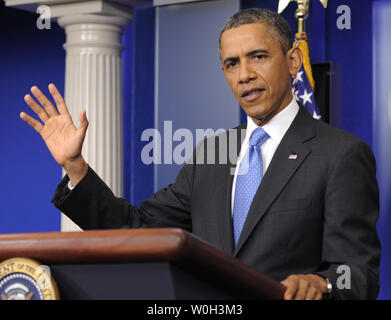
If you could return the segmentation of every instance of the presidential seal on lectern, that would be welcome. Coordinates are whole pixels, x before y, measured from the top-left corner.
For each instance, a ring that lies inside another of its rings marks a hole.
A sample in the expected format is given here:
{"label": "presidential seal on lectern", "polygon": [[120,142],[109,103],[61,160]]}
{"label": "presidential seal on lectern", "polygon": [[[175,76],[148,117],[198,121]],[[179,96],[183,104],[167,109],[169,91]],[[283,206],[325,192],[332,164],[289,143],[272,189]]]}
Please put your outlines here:
{"label": "presidential seal on lectern", "polygon": [[47,265],[42,265],[38,262],[34,260],[26,258],[13,258],[2,262],[0,265],[0,300],[59,300],[59,295],[57,286],[51,275],[50,269]]}

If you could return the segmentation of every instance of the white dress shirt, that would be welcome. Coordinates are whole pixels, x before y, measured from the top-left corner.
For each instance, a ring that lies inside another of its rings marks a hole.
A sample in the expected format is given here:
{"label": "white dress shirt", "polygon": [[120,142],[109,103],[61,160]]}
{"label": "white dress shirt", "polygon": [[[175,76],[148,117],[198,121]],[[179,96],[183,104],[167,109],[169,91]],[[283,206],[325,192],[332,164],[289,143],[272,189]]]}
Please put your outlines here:
{"label": "white dress shirt", "polygon": [[[283,137],[299,111],[299,107],[297,101],[293,98],[289,105],[277,114],[262,127],[269,137],[261,147],[261,151],[263,164],[263,175],[264,175],[273,157],[275,152]],[[254,130],[258,127],[251,118],[247,115],[247,126],[246,135],[243,141],[235,171],[232,188],[231,209],[231,215],[233,211],[235,193],[236,179],[240,164],[247,150],[250,143],[250,138]]]}

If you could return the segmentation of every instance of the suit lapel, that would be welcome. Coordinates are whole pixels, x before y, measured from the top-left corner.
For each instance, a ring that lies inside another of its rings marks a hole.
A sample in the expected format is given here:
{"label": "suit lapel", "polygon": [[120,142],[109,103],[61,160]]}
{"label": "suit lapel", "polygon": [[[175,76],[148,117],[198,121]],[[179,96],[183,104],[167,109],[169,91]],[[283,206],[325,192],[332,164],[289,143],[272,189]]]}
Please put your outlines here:
{"label": "suit lapel", "polygon": [[232,255],[234,250],[233,243],[233,228],[231,203],[232,195],[232,186],[235,170],[237,160],[243,140],[245,136],[246,124],[245,124],[233,129],[232,129],[227,138],[228,144],[228,155],[233,154],[233,157],[228,157],[228,160],[226,164],[220,165],[222,170],[221,176],[224,181],[221,181],[223,188],[221,188],[222,194],[220,199],[224,199],[222,207],[218,212],[217,222],[219,226],[219,230],[222,250]]}
{"label": "suit lapel", "polygon": [[[303,143],[315,136],[315,129],[312,122],[313,120],[305,109],[300,107],[298,114],[280,143],[255,195],[248,214],[243,230],[233,254],[236,257],[257,224],[264,215],[270,206],[311,152]],[[291,154],[297,154],[297,159],[288,159]]]}

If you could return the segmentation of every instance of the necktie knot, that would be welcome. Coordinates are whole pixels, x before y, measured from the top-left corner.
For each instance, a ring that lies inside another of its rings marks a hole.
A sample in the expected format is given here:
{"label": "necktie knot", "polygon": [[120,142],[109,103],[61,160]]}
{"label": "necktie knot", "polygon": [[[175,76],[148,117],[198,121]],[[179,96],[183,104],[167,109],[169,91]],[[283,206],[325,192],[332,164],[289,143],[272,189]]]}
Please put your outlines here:
{"label": "necktie knot", "polygon": [[270,137],[262,127],[258,127],[258,128],[254,130],[251,136],[250,143],[251,146],[262,146],[265,141]]}

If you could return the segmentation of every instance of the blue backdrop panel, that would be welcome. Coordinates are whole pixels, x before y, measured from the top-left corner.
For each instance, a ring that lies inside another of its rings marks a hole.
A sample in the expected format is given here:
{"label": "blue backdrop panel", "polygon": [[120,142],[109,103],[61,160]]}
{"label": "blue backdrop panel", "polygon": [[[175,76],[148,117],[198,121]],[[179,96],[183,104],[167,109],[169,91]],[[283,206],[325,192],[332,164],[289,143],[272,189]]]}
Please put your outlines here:
{"label": "blue backdrop panel", "polygon": [[[274,0],[241,0],[241,9],[256,8],[263,8],[271,10],[277,12],[278,8],[278,1]],[[292,32],[295,33],[297,29],[297,21],[295,18],[294,14],[297,7],[298,6],[294,3],[290,3],[287,7],[282,13],[281,15],[288,23],[290,27]]]}
{"label": "blue backdrop panel", "polygon": [[63,93],[65,52],[62,46],[66,38],[63,31],[53,22],[50,30],[40,30],[35,26],[38,15],[4,7],[4,3],[0,1],[0,92],[1,102],[0,106],[2,123],[0,127],[0,179],[1,183],[0,192],[0,233],[23,232],[55,231],[60,229],[60,214],[50,202],[55,188],[61,177],[61,169],[56,163],[48,151],[40,136],[19,118],[19,112],[24,111],[33,114],[24,102],[23,97],[34,84],[42,88],[44,92],[48,92],[47,85],[53,81]]}
{"label": "blue backdrop panel", "polygon": [[[326,50],[325,60],[337,63],[341,66],[341,128],[354,134],[365,141],[372,146],[372,116],[373,112],[372,103],[372,0],[329,0],[326,12],[325,44],[319,43],[321,47],[325,46]],[[337,28],[337,19],[341,15],[337,13],[337,8],[341,5],[345,5],[349,7],[351,12],[351,29],[341,29]],[[321,38],[312,33],[311,42],[313,48],[317,46]]]}
{"label": "blue backdrop panel", "polygon": [[378,225],[378,230],[381,238],[382,246],[381,273],[381,288],[379,299],[391,299],[391,235],[390,231],[391,219],[391,167],[390,163],[391,155],[391,145],[390,141],[391,133],[391,80],[390,76],[391,64],[390,56],[391,48],[390,34],[391,26],[391,1],[376,1],[373,5],[373,24],[374,46],[374,86],[374,147],[377,160],[378,170],[378,178],[380,190],[380,204],[381,210]]}
{"label": "blue backdrop panel", "polygon": [[123,37],[123,43],[126,47],[123,53],[124,87],[124,161],[124,192],[125,198],[133,204],[139,206],[142,200],[150,197],[153,193],[153,182],[154,176],[153,165],[145,165],[141,160],[141,151],[144,145],[141,142],[141,135],[144,130],[150,128],[154,128],[154,107],[155,41],[155,8],[151,6],[134,9],[132,23],[125,31]]}
{"label": "blue backdrop panel", "polygon": [[129,201],[131,197],[131,157],[132,135],[132,98],[133,94],[132,90],[133,86],[132,76],[133,62],[133,52],[134,28],[133,23],[123,30],[122,43],[124,45],[124,49],[122,53],[123,86],[123,141],[124,163],[124,198]]}

